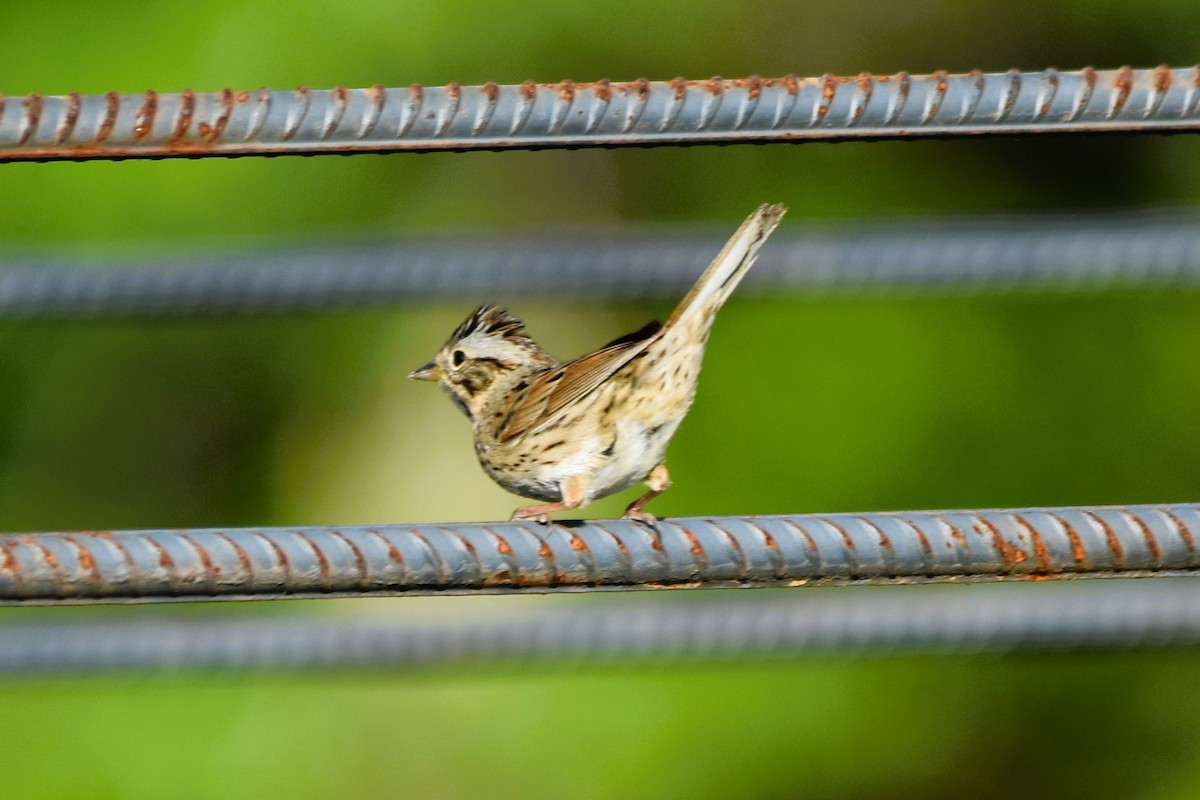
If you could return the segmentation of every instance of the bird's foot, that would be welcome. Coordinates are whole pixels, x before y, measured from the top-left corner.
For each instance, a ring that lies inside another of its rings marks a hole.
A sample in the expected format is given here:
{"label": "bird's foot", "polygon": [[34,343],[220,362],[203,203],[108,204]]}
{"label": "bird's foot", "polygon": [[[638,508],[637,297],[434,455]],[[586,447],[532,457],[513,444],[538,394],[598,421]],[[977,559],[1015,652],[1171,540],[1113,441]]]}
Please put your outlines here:
{"label": "bird's foot", "polygon": [[657,528],[658,521],[655,515],[640,508],[632,506],[623,513],[623,518],[639,521],[652,527]]}
{"label": "bird's foot", "polygon": [[510,517],[510,521],[532,520],[545,525],[549,525],[549,515],[542,506],[530,506],[516,509]]}

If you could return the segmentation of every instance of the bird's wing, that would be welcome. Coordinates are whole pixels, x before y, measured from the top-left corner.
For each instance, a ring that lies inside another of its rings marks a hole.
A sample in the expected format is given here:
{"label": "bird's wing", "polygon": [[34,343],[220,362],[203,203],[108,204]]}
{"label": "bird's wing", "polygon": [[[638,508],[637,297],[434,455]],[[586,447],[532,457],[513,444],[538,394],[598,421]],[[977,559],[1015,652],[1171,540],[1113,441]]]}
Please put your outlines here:
{"label": "bird's wing", "polygon": [[612,342],[600,350],[555,368],[532,380],[514,400],[509,411],[496,430],[496,439],[501,442],[511,441],[555,419],[570,406],[595,390],[617,371],[644,352],[649,343],[661,329],[661,323],[654,322],[635,333]]}

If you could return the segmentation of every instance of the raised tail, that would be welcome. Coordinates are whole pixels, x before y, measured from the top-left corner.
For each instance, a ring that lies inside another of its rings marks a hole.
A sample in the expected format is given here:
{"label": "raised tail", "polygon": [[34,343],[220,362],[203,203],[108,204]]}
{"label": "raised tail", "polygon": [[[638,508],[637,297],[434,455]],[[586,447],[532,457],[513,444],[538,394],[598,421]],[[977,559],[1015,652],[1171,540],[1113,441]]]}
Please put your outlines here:
{"label": "raised tail", "polygon": [[724,303],[753,264],[762,244],[776,227],[786,212],[786,207],[781,204],[762,204],[748,217],[734,234],[676,309],[664,327],[670,328],[686,318],[699,314],[707,314],[711,318]]}

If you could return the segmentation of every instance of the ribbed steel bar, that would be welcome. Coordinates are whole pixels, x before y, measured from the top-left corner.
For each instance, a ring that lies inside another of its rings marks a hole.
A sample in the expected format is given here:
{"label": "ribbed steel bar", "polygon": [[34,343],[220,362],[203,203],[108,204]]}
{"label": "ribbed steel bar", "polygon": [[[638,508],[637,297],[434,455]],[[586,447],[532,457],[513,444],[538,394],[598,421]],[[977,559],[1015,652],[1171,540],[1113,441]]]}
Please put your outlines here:
{"label": "ribbed steel bar", "polygon": [[790,586],[825,583],[942,582],[1104,576],[1200,574],[1200,503],[1149,506],[666,519],[655,528],[624,519],[553,523],[435,524],[366,527],[0,534],[0,603],[82,603],[377,595],[575,591],[618,589]]}
{"label": "ribbed steel bar", "polygon": [[1055,132],[1164,132],[1196,130],[1200,122],[1200,67],[1174,69],[1164,65],[1151,69],[1097,70],[950,74],[837,76],[690,80],[572,83],[501,85],[424,87],[347,89],[278,91],[273,90],[126,94],[5,97],[0,108],[0,161],[105,159],[414,151],[938,137]]}
{"label": "ribbed steel bar", "polygon": [[715,659],[843,653],[882,655],[903,651],[948,653],[1019,650],[1191,646],[1200,645],[1200,582],[1188,579],[991,587],[951,592],[898,589],[732,601],[603,603],[518,613],[474,612],[466,618],[440,616],[436,622],[357,614],[214,618],[179,617],[59,624],[11,624],[0,628],[0,674],[100,671],[173,671],[185,669],[311,669],[396,668],[519,660],[596,664],[606,660]]}
{"label": "ribbed steel bar", "polygon": [[[392,303],[536,296],[584,296],[590,299],[682,296],[723,242],[727,231],[703,228],[690,230],[644,230],[493,237],[476,236],[254,251],[204,259],[112,264],[42,259],[0,260],[0,318],[145,316],[269,312]],[[869,289],[945,292],[1134,287],[1200,288],[1200,217],[1183,211],[1081,217],[948,219],[859,222],[778,233],[746,280],[747,293],[851,291]]]}

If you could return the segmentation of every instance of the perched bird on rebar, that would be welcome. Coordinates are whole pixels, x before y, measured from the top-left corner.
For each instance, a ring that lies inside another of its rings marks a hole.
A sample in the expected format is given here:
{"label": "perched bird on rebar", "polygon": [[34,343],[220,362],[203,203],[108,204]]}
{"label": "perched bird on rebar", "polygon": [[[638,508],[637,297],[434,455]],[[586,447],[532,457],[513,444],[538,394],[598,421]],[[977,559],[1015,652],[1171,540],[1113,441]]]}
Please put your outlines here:
{"label": "perched bird on rebar", "polygon": [[439,382],[472,422],[477,455],[486,473],[507,491],[545,503],[516,509],[512,520],[535,518],[545,523],[550,512],[575,509],[592,500],[619,492],[643,481],[650,489],[626,508],[625,516],[652,524],[657,520],[643,507],[671,484],[664,457],[668,444],[694,400],[704,350],[716,313],[754,262],[760,247],[787,210],[779,205],[760,205],[744,222],[665,323],[653,322],[593,353],[562,364],[523,333],[523,323],[494,306],[480,306],[456,329],[434,360],[409,374],[412,379]]}

